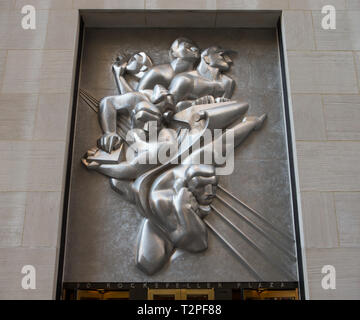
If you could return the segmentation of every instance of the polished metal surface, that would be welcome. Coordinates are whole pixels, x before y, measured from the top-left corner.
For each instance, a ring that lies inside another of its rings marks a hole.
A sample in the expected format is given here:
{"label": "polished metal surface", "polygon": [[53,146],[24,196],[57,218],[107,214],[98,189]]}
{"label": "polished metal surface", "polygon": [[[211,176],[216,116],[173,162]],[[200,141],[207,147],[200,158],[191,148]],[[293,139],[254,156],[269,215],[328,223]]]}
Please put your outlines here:
{"label": "polished metal surface", "polygon": [[[275,30],[223,30],[151,30],[129,30],[131,37],[122,30],[87,30],[81,76],[73,166],[64,281],[292,281],[297,279],[296,261],[284,123],[282,109],[280,77]],[[233,129],[235,147],[242,146],[235,154],[235,170],[230,176],[218,176],[217,163],[193,164],[194,157],[217,153],[212,147],[219,141],[225,142],[226,132],[199,148],[194,145],[207,130],[226,129]],[[179,147],[170,159],[182,159],[181,163],[144,161],[175,145]],[[134,157],[129,158],[128,153],[132,148],[127,136],[129,132],[137,147]],[[153,123],[159,138],[156,144],[148,140]],[[110,184],[106,185],[104,176],[109,177]],[[135,41],[143,36],[149,36],[143,41]],[[259,116],[246,116],[247,112]],[[185,134],[178,134],[186,128]]]}

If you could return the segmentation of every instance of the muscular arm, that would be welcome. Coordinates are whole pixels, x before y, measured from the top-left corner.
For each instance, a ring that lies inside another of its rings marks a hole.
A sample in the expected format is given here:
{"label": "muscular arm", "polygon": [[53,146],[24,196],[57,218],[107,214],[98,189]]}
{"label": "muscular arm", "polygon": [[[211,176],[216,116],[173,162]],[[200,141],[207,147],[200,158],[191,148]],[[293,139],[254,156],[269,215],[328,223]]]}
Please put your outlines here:
{"label": "muscular arm", "polygon": [[117,114],[123,114],[128,115],[131,109],[138,103],[142,101],[148,101],[146,96],[136,92],[131,92],[122,95],[112,96],[106,97],[100,101],[99,115],[99,119],[101,127],[104,133],[115,133],[117,124]]}
{"label": "muscular arm", "polygon": [[99,113],[99,122],[104,134],[99,140],[98,144],[100,148],[108,152],[119,147],[121,139],[118,135],[116,131],[117,127],[117,113],[129,114],[131,107],[135,105],[139,101],[146,100],[146,97],[136,92],[121,95],[115,96],[110,96],[105,98],[101,100],[100,104]]}
{"label": "muscular arm", "polygon": [[100,104],[99,113],[99,121],[102,129],[105,134],[115,133],[116,131],[116,120],[117,112],[120,111],[121,113],[121,109],[126,107],[121,103],[123,99],[121,99],[121,96],[110,96],[101,100]]}
{"label": "muscular arm", "polygon": [[181,101],[186,100],[187,100],[188,96],[192,91],[193,85],[193,79],[190,78],[182,75],[179,75],[174,78],[171,82],[169,88],[169,93],[172,94],[175,104],[176,104]]}
{"label": "muscular arm", "polygon": [[173,201],[178,225],[177,229],[171,235],[176,247],[184,249],[193,252],[198,252],[207,248],[207,234],[205,225],[196,212],[198,208],[198,204],[192,193],[186,188],[181,188],[176,194]]}
{"label": "muscular arm", "polygon": [[157,166],[156,164],[149,164],[145,162],[148,156],[148,152],[143,152],[130,161],[123,161],[117,164],[101,164],[95,169],[100,173],[111,178],[114,178],[124,180],[133,180],[135,179],[145,172]]}
{"label": "muscular arm", "polygon": [[171,81],[174,76],[174,71],[169,64],[163,64],[165,65],[160,65],[152,67],[149,71],[147,71],[141,79],[137,87],[137,91],[148,89],[153,89],[156,84],[158,84],[162,85],[166,88],[168,87]]}
{"label": "muscular arm", "polygon": [[96,170],[100,173],[111,178],[114,178],[122,180],[134,180],[143,173],[148,170],[155,166],[154,165],[142,164],[135,163],[126,161],[124,161],[117,164],[100,164]]}
{"label": "muscular arm", "polygon": [[134,92],[134,90],[126,80],[123,76],[119,76],[121,77],[115,78],[117,79],[116,84],[117,82],[118,91],[119,89],[120,94],[126,94],[124,93]]}
{"label": "muscular arm", "polygon": [[222,97],[224,98],[231,99],[231,97],[232,97],[235,85],[235,81],[229,77],[225,75],[223,75],[225,84],[225,91]]}
{"label": "muscular arm", "polygon": [[125,65],[120,65],[119,63],[115,63],[112,67],[113,72],[116,84],[120,95],[130,92],[133,92],[134,90],[128,83],[124,77],[123,75],[125,70]]}

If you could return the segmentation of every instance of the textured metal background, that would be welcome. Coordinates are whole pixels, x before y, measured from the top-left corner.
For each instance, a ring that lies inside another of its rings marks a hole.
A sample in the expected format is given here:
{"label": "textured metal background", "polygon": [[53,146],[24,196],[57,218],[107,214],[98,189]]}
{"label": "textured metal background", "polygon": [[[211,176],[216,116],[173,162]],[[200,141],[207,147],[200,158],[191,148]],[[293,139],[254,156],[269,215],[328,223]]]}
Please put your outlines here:
{"label": "textured metal background", "polygon": [[[111,64],[119,53],[129,56],[138,51],[146,51],[156,64],[167,62],[169,46],[176,37],[183,36],[192,39],[203,49],[213,44],[236,50],[234,64],[228,74],[237,82],[233,99],[248,101],[250,105],[249,114],[254,115],[268,114],[268,118],[260,131],[254,132],[236,152],[234,174],[220,179],[220,183],[242,200],[261,213],[263,217],[294,238],[293,221],[284,117],[278,44],[275,29],[87,29],[80,76],[80,86],[98,99],[117,92],[111,71]],[[80,159],[87,150],[94,146],[101,133],[96,114],[80,99],[78,105],[75,134],[67,234],[64,282],[178,282],[198,282],[217,281],[221,282],[254,281],[253,277],[230,250],[209,230],[209,249],[201,254],[191,254],[179,251],[173,256],[169,265],[153,276],[148,277],[135,267],[135,243],[141,219],[135,208],[110,189],[109,179],[95,172],[89,172],[80,164]],[[271,258],[272,263],[245,241],[229,225],[214,214],[209,215],[208,219],[250,263],[261,276],[263,281],[298,281],[296,261],[226,207],[217,200],[213,203],[229,218]],[[264,231],[275,243],[284,247],[295,257],[295,243],[285,239],[244,208],[220,191],[222,196]],[[280,264],[285,272],[274,266],[274,262]]]}

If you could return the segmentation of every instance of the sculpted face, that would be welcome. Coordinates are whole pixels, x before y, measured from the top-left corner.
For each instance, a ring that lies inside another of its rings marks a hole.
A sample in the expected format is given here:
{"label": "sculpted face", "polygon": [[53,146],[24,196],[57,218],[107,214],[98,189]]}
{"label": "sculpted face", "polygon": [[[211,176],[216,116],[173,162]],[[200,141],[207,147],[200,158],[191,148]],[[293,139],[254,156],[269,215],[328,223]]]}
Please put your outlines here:
{"label": "sculpted face", "polygon": [[136,73],[140,71],[141,65],[143,63],[142,59],[143,60],[141,55],[137,53],[137,54],[134,55],[129,59],[127,67],[127,71],[131,74],[132,74]]}
{"label": "sculpted face", "polygon": [[188,184],[189,188],[189,189],[193,194],[200,205],[207,205],[211,204],[212,201],[216,194],[217,180],[216,176],[207,177],[201,176],[196,176],[190,180]]}
{"label": "sculpted face", "polygon": [[224,50],[219,47],[209,47],[211,48],[206,49],[202,55],[203,58],[207,64],[214,68],[217,68],[221,71],[228,71],[232,62],[231,58],[226,54],[225,50]]}
{"label": "sculpted face", "polygon": [[139,52],[139,53],[134,54],[129,60],[126,67],[127,72],[130,74],[140,77],[148,70],[148,68],[152,66],[152,63],[149,57],[143,52]]}
{"label": "sculpted face", "polygon": [[171,48],[172,56],[176,58],[180,58],[184,60],[191,61],[195,61],[199,59],[200,57],[200,51],[198,47],[193,43],[189,40],[185,39],[178,39],[172,44]]}

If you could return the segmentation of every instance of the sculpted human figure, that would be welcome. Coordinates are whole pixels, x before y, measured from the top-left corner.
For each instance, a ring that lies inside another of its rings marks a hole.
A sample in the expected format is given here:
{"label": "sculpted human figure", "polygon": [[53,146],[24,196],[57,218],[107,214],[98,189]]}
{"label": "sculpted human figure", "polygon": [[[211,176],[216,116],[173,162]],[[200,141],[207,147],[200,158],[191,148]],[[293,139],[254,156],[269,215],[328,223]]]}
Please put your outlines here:
{"label": "sculpted human figure", "polygon": [[134,91],[124,77],[125,70],[130,69],[130,72],[139,72],[146,64],[146,71],[141,78],[135,90],[145,93],[147,95],[151,95],[151,91],[156,84],[162,85],[166,88],[169,87],[169,91],[173,98],[178,110],[184,109],[193,104],[203,104],[226,101],[230,99],[233,93],[235,81],[223,73],[229,70],[232,61],[228,54],[229,50],[225,50],[217,46],[210,47],[202,52],[200,62],[195,71],[194,66],[200,56],[199,50],[190,40],[183,38],[178,38],[172,45],[169,54],[171,59],[171,63],[148,67],[148,57],[143,53],[136,54],[130,59],[130,63],[126,64],[117,63],[113,65],[113,70],[120,94]]}
{"label": "sculpted human figure", "polygon": [[191,70],[193,70],[195,64],[198,60],[200,56],[200,51],[198,47],[190,40],[185,38],[178,38],[173,42],[169,51],[170,63],[158,65],[151,68],[146,72],[139,82],[137,87],[137,91],[147,89],[152,89],[156,84],[160,84],[167,88],[174,77],[177,74]]}
{"label": "sculpted human figure", "polygon": [[[116,130],[116,116],[121,113],[128,117],[137,104],[141,104],[143,107],[148,106],[148,110],[152,110],[152,104],[156,103],[158,108],[161,102],[160,112],[164,115],[165,119],[169,119],[175,110],[171,95],[165,89],[170,83],[174,76],[178,73],[193,69],[195,64],[200,56],[199,49],[191,40],[184,38],[178,38],[172,44],[169,53],[171,63],[151,67],[151,61],[145,53],[141,52],[133,56],[126,65],[119,61],[113,65],[113,70],[120,95],[105,97],[100,103],[99,116],[100,124],[104,133],[98,144],[101,149],[110,152],[120,146],[121,139]],[[130,86],[123,76],[125,70],[141,77],[135,92]]]}
{"label": "sculpted human figure", "polygon": [[[113,70],[118,87],[121,94],[126,92],[148,90],[152,90],[157,83],[167,88],[176,74],[187,71],[193,70],[200,56],[200,50],[191,40],[184,38],[177,38],[172,44],[169,51],[170,63],[163,64],[154,66],[150,66],[149,59],[143,52],[134,55],[127,64],[119,61],[113,65]],[[142,73],[139,81],[134,90],[127,82],[124,77],[125,70],[131,73],[139,72],[144,66],[147,71]]]}
{"label": "sculpted human figure", "polygon": [[177,104],[177,108],[181,110],[192,104],[194,100],[204,97],[209,98],[199,102],[210,103],[214,102],[213,98],[219,98],[215,101],[225,101],[231,98],[234,88],[235,81],[223,73],[229,69],[232,62],[226,51],[217,46],[208,48],[202,52],[200,62],[196,70],[181,73],[174,77],[169,87],[169,91],[173,96],[175,104]]}
{"label": "sculpted human figure", "polygon": [[147,92],[129,92],[125,94],[105,97],[101,100],[99,110],[99,119],[100,125],[104,133],[98,142],[99,147],[105,151],[110,152],[120,146],[121,138],[117,132],[117,116],[122,115],[130,120],[132,125],[131,128],[139,128],[146,129],[145,126],[150,121],[154,121],[159,122],[163,116],[165,119],[173,114],[174,110],[174,105],[171,97],[166,89],[160,85],[156,85],[151,93]]}
{"label": "sculpted human figure", "polygon": [[[104,132],[103,136],[97,141],[100,148],[109,153],[113,150],[118,149],[123,141],[117,132],[117,118],[121,113],[131,119],[131,129],[137,129],[131,131],[131,137],[136,148],[132,154],[132,158],[127,158],[126,146],[124,143],[124,149],[122,153],[122,161],[115,164],[101,163],[96,160],[96,154],[98,150],[96,148],[89,150],[82,160],[83,164],[89,169],[94,170],[112,178],[130,180],[136,179],[139,175],[152,168],[158,165],[157,161],[150,164],[149,159],[154,158],[156,159],[160,148],[168,148],[177,143],[175,132],[164,127],[163,122],[167,122],[167,116],[171,116],[174,107],[171,100],[167,94],[167,90],[157,84],[150,99],[145,95],[139,92],[134,92],[116,96],[110,96],[103,99],[100,103],[99,118],[101,126]],[[153,142],[147,140],[150,125],[154,125],[157,133],[158,133],[157,140]]]}
{"label": "sculpted human figure", "polygon": [[152,62],[149,56],[144,52],[138,52],[131,56],[129,60],[126,62],[124,57],[120,55],[116,58],[116,62],[112,66],[112,70],[118,90],[119,94],[123,94],[135,91],[128,81],[124,77],[125,73],[131,77],[135,79],[136,83],[133,85],[137,86],[138,82],[144,75],[152,66]]}
{"label": "sculpted human figure", "polygon": [[[234,101],[228,101],[232,96],[235,82],[223,72],[228,71],[232,62],[226,51],[217,46],[210,47],[202,52],[200,62],[196,70],[192,70],[199,57],[199,49],[189,40],[180,37],[172,44],[170,52],[171,63],[153,66],[149,57],[144,53],[135,54],[125,65],[119,62],[112,67],[115,76],[120,95],[108,96],[101,100],[99,108],[99,121],[104,135],[97,141],[101,152],[99,157],[98,149],[89,150],[82,161],[86,167],[109,177],[111,186],[115,191],[125,196],[127,200],[136,205],[139,211],[144,217],[139,233],[136,257],[136,265],[145,273],[151,275],[163,268],[177,248],[194,254],[206,250],[208,245],[206,225],[203,220],[211,210],[210,206],[215,196],[218,179],[216,170],[222,165],[213,160],[205,164],[197,162],[197,158],[219,159],[230,144],[233,150],[246,139],[250,133],[261,128],[266,118],[266,114],[259,117],[244,117],[250,105]],[[171,146],[181,147],[165,163],[149,162],[154,156],[156,160],[160,150],[172,149]],[[137,148],[132,158],[123,155],[133,146],[123,141],[119,134],[118,124],[125,135],[130,129],[133,141]],[[211,135],[211,139],[202,146],[196,146],[195,142],[200,140],[206,130],[210,130],[213,135],[215,129],[223,130],[220,136]],[[134,91],[124,78],[125,68],[128,73],[136,76],[140,79]],[[156,125],[157,140],[153,142],[149,138],[150,124]],[[117,151],[121,155],[111,163],[104,161],[102,155],[114,155]],[[233,132],[233,140],[228,140],[228,132]],[[182,158],[180,164],[170,160]],[[191,131],[182,132],[185,127]],[[221,145],[219,150],[213,146]]]}
{"label": "sculpted human figure", "polygon": [[[141,228],[136,261],[139,268],[148,274],[152,274],[162,268],[169,259],[174,249],[178,248],[194,253],[207,249],[207,236],[206,227],[203,220],[209,213],[211,209],[210,205],[215,196],[218,180],[215,169],[217,164],[197,164],[195,159],[201,159],[200,155],[222,153],[226,150],[228,132],[224,132],[222,135],[194,151],[178,165],[163,172],[151,183],[147,199],[149,209],[144,209],[146,221]],[[230,127],[233,133],[233,148],[239,146],[249,135],[252,131],[260,129],[266,118],[265,114],[259,117],[246,117],[240,122],[233,119],[233,123]],[[139,186],[135,188],[120,187],[119,191],[128,195],[139,190]],[[219,140],[223,140],[222,149],[217,150],[214,146]],[[229,111],[227,120],[231,122],[232,113]],[[144,197],[144,192],[140,196]],[[137,198],[133,195],[132,199]]]}
{"label": "sculpted human figure", "polygon": [[149,203],[151,210],[151,217],[145,220],[140,232],[140,236],[137,248],[137,255],[136,259],[137,265],[141,270],[148,274],[153,274],[164,266],[173,252],[176,248],[195,253],[207,249],[207,229],[202,219],[209,213],[210,209],[209,205],[215,196],[217,180],[215,173],[214,165],[180,165],[168,170],[155,179],[151,187],[149,194]]}

